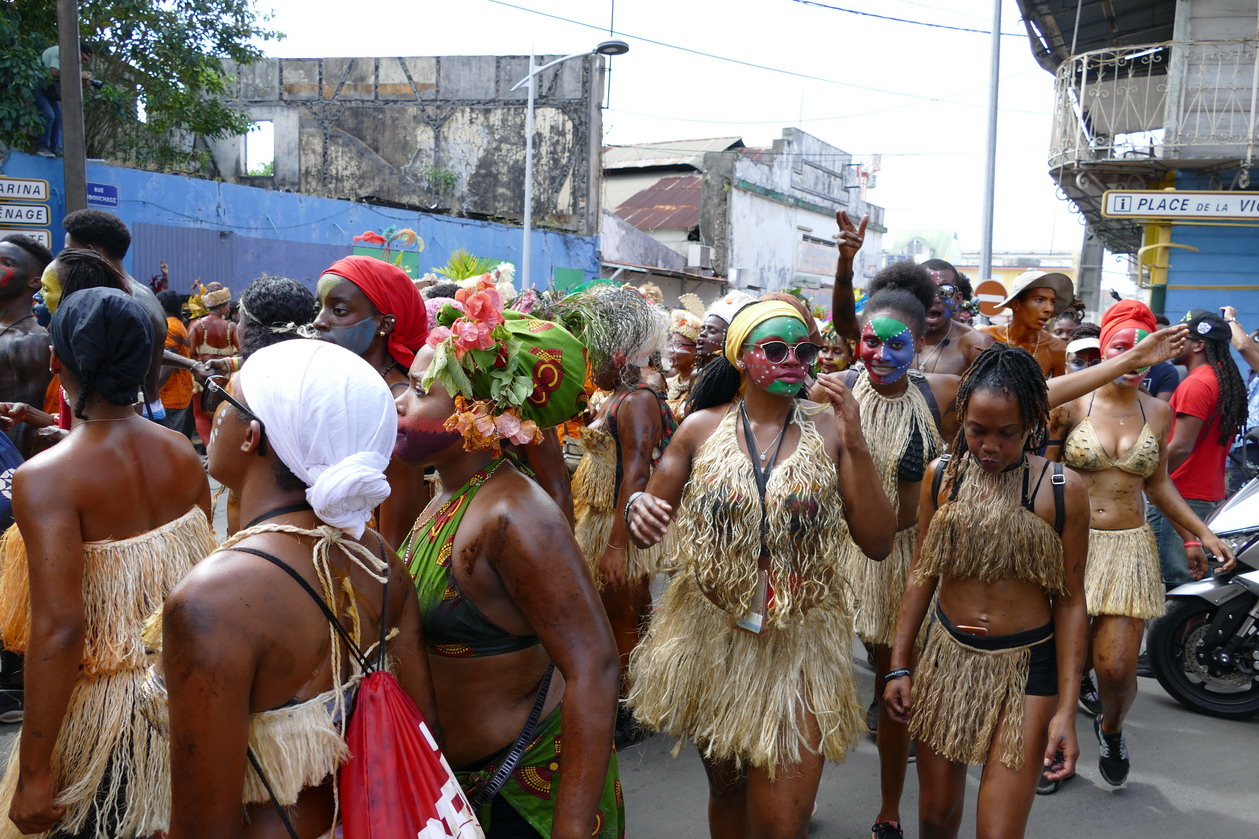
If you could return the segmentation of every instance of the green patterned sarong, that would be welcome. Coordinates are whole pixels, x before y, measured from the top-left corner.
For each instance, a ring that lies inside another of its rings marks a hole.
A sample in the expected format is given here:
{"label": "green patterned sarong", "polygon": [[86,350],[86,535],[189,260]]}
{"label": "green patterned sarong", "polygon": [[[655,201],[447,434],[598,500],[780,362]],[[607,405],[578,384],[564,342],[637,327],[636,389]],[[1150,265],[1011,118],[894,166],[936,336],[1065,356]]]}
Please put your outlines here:
{"label": "green patterned sarong", "polygon": [[[536,735],[498,794],[518,812],[544,837],[550,837],[557,785],[561,774],[561,702],[539,725]],[[624,806],[616,754],[613,750],[598,807],[596,828],[592,836],[598,839],[624,839]],[[455,774],[469,800],[474,799],[479,791],[488,783],[498,769],[497,759],[477,770],[457,770]],[[490,834],[490,803],[486,803],[477,814],[483,829]]]}

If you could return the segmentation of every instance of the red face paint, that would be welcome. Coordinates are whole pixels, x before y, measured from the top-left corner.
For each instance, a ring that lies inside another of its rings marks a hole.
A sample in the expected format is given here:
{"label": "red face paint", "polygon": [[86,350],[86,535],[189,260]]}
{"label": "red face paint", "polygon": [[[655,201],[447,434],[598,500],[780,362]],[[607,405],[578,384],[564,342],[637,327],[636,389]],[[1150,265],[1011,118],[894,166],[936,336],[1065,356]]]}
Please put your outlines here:
{"label": "red face paint", "polygon": [[[427,466],[435,456],[445,451],[463,438],[459,433],[445,430],[444,423],[454,412],[453,401],[441,394],[421,393],[412,378],[411,386],[395,400],[398,410],[398,427],[393,456],[404,462]],[[432,352],[422,348],[421,353]]]}

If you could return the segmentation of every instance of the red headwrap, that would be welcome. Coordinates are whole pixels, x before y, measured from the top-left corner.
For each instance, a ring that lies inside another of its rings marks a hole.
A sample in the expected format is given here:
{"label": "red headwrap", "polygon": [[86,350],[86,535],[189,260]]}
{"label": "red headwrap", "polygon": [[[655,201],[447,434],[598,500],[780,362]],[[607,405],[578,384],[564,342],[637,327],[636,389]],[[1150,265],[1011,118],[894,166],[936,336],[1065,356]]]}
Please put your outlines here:
{"label": "red headwrap", "polygon": [[394,317],[394,327],[389,336],[388,349],[393,358],[405,369],[409,369],[418,349],[424,345],[428,334],[428,316],[422,296],[411,278],[399,267],[370,256],[350,256],[333,263],[324,273],[343,277],[358,287],[381,314],[388,314]]}
{"label": "red headwrap", "polygon": [[1159,328],[1151,310],[1145,303],[1131,299],[1123,299],[1112,306],[1104,313],[1101,323],[1100,345],[1103,353],[1116,332],[1126,329],[1140,329],[1152,334]]}

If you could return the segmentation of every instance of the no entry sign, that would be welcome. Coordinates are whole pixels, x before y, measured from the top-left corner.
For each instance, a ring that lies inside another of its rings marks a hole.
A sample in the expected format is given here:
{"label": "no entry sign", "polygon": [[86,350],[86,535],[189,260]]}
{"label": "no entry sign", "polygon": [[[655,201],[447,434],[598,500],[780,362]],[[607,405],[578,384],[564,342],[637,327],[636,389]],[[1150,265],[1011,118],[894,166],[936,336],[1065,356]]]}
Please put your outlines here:
{"label": "no entry sign", "polygon": [[980,312],[986,316],[990,317],[998,315],[1003,309],[998,305],[1006,298],[1008,293],[1004,285],[996,280],[989,279],[981,282],[975,289],[975,295],[979,302]]}

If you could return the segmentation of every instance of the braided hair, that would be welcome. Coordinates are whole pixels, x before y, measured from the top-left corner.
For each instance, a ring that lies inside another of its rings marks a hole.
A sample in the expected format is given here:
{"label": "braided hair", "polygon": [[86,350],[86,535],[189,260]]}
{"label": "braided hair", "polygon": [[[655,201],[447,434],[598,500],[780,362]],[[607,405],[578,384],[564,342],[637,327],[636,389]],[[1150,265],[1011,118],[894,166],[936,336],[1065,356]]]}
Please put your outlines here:
{"label": "braided hair", "polygon": [[958,431],[952,447],[954,455],[949,462],[944,475],[944,483],[950,487],[961,462],[968,450],[965,433],[965,422],[970,399],[976,392],[998,393],[1014,398],[1018,404],[1023,427],[1028,433],[1024,447],[1025,451],[1033,450],[1042,432],[1048,428],[1050,411],[1048,387],[1038,362],[1026,350],[997,342],[985,349],[970,366],[960,381],[957,395]]}
{"label": "braided hair", "polygon": [[1218,383],[1219,395],[1216,411],[1220,419],[1220,444],[1227,445],[1246,422],[1248,417],[1248,399],[1246,386],[1231,355],[1229,342],[1209,341],[1204,341],[1204,355],[1213,368]]}

